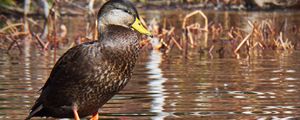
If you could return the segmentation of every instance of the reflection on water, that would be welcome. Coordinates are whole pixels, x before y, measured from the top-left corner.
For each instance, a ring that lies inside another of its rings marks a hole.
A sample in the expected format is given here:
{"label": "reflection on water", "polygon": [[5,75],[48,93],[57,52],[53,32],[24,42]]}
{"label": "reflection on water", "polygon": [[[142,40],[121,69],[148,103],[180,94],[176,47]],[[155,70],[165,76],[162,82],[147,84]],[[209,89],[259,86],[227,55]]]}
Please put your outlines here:
{"label": "reflection on water", "polygon": [[[135,69],[133,78],[125,88],[116,96],[100,109],[101,118],[106,119],[125,119],[146,120],[150,119],[154,120],[169,119],[187,120],[198,119],[209,119],[213,120],[220,119],[268,119],[291,118],[300,119],[300,51],[296,51],[289,53],[285,53],[274,51],[263,51],[257,52],[256,57],[249,57],[244,59],[224,58],[221,59],[208,57],[202,54],[198,53],[197,48],[188,52],[187,57],[183,57],[181,53],[175,50],[166,55],[156,51],[143,52],[140,57]],[[43,53],[33,47],[24,48],[24,54],[20,56],[16,55],[9,55],[4,51],[0,51],[0,119],[24,119],[27,115],[31,106],[39,94],[38,90],[43,86],[54,64],[53,58],[53,53]],[[225,19],[220,16],[210,16],[210,19]],[[231,21],[229,26],[237,22]],[[296,21],[296,18],[291,18],[291,21]],[[234,17],[227,17],[233,20]]]}
{"label": "reflection on water", "polygon": [[165,92],[164,85],[162,85],[166,82],[167,78],[164,78],[163,75],[160,65],[162,61],[162,53],[158,51],[154,50],[154,52],[153,50],[149,56],[151,58],[147,64],[146,68],[149,69],[148,74],[149,74],[148,78],[151,80],[148,85],[150,88],[149,93],[152,93],[153,100],[151,106],[150,112],[158,113],[158,115],[151,118],[154,120],[160,120],[164,119],[165,116],[166,118],[166,113],[163,112],[164,108],[163,108],[165,101]]}
{"label": "reflection on water", "polygon": [[[296,51],[288,55],[264,51],[261,56],[249,59],[212,59],[200,57],[199,53],[191,51],[190,55],[187,59],[175,51],[167,56],[157,51],[151,51],[143,54],[136,66],[133,78],[123,91],[106,104],[100,111],[102,118],[111,119],[151,119],[155,120],[168,119],[227,119],[259,119],[282,118],[294,118],[299,117],[300,111],[300,51]],[[34,52],[29,56],[12,57],[1,52],[0,65],[0,119],[20,119],[25,117],[34,101],[38,95],[38,91],[42,86],[47,78],[53,65],[52,56],[40,54]]]}

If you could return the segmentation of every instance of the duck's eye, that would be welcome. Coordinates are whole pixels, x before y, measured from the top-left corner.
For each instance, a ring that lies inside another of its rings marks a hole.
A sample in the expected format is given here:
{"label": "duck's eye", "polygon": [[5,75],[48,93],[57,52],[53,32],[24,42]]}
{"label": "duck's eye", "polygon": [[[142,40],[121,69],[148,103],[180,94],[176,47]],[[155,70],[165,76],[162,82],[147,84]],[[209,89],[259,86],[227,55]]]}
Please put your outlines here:
{"label": "duck's eye", "polygon": [[123,10],[124,12],[129,13],[131,12],[127,10]]}

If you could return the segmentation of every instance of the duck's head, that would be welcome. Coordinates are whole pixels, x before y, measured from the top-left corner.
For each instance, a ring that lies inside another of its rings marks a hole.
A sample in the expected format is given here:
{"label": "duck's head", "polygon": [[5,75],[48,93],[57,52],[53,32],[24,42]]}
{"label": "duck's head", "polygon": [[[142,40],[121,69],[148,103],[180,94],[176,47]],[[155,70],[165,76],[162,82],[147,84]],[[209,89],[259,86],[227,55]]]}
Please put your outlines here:
{"label": "duck's head", "polygon": [[104,31],[105,31],[106,26],[112,25],[116,25],[121,26],[128,28],[133,29],[139,32],[139,33],[151,36],[151,33],[144,27],[140,21],[138,13],[136,9],[131,2],[130,2],[126,0],[110,0],[103,5],[98,14],[98,30],[100,33]]}

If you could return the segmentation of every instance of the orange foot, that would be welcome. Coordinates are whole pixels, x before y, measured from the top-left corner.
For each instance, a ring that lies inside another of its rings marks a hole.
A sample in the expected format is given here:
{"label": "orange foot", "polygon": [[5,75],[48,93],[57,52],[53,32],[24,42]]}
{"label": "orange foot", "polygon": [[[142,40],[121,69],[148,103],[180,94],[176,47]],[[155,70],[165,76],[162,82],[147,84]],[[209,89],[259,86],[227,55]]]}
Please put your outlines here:
{"label": "orange foot", "polygon": [[99,118],[98,112],[96,112],[96,114],[95,112],[90,120],[98,120]]}
{"label": "orange foot", "polygon": [[80,120],[80,118],[77,111],[77,107],[75,107],[73,108],[74,118],[76,120]]}

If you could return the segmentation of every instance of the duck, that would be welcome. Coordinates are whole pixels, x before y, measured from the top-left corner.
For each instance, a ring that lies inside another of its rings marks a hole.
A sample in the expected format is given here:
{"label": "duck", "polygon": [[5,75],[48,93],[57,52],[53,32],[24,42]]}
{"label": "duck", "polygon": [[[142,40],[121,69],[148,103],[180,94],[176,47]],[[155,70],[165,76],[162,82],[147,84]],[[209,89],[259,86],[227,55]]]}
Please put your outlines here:
{"label": "duck", "polygon": [[69,49],[61,56],[55,64],[49,76],[49,77],[40,91],[40,95],[32,107],[29,114],[24,120],[28,120],[34,117],[72,118],[79,120],[84,117],[91,116],[91,120],[99,120],[98,110],[116,94],[124,88],[131,78],[135,64],[137,60],[141,46],[140,44],[142,35],[151,36],[151,34],[142,24],[137,10],[131,2],[126,0],[110,0],[103,4],[98,13],[97,20],[98,39],[91,42],[86,42]]}

